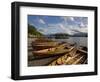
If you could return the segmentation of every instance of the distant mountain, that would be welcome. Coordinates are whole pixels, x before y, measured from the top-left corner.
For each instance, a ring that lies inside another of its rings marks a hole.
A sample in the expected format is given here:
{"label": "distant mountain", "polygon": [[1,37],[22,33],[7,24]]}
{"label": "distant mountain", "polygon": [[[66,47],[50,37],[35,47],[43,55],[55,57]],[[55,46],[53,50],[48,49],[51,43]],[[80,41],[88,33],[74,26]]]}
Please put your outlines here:
{"label": "distant mountain", "polygon": [[77,33],[76,33],[73,35],[70,36],[77,37],[87,37],[89,35],[87,33],[79,32]]}
{"label": "distant mountain", "polygon": [[49,38],[54,38],[58,39],[62,38],[65,39],[69,37],[87,37],[88,36],[87,33],[79,32],[77,33],[76,33],[73,35],[72,35],[65,33],[59,33],[44,35]]}
{"label": "distant mountain", "polygon": [[35,26],[28,24],[28,34],[35,36],[42,36],[43,34],[38,31],[37,30],[35,27]]}
{"label": "distant mountain", "polygon": [[46,35],[46,37],[51,38],[56,38],[57,39],[61,38],[65,39],[63,38],[68,38],[69,34],[65,33],[54,33],[56,34],[52,34]]}

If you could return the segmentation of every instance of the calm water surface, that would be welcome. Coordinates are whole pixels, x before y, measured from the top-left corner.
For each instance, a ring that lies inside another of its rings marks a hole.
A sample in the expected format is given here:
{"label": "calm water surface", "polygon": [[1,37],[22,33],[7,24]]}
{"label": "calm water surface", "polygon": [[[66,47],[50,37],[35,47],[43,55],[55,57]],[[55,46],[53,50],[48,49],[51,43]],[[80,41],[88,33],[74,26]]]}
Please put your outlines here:
{"label": "calm water surface", "polygon": [[83,46],[87,47],[88,43],[88,41],[87,37],[70,37],[67,39],[54,39],[53,37],[53,41],[54,40],[62,42],[61,41],[67,42],[73,44],[73,43],[77,43],[78,46]]}

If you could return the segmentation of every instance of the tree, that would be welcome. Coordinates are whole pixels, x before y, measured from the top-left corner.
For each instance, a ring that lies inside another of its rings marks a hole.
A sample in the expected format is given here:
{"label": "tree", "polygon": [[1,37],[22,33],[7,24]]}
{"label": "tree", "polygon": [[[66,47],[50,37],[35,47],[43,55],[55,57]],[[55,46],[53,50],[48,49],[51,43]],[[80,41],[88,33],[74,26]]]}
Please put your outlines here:
{"label": "tree", "polygon": [[28,34],[34,35],[37,36],[42,36],[42,33],[38,32],[36,28],[35,27],[35,26],[28,24]]}

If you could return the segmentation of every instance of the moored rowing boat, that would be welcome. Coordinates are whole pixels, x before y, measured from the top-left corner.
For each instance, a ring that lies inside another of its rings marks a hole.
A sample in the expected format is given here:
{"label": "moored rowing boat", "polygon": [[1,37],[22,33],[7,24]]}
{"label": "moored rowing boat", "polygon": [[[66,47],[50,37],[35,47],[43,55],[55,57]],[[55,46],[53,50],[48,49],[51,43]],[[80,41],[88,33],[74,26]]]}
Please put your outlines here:
{"label": "moored rowing boat", "polygon": [[[86,64],[87,62],[87,53],[86,53],[81,50],[79,50],[75,48],[75,50],[74,48],[71,52],[64,54],[66,55],[61,56],[57,59],[50,63],[49,66],[60,65],[68,65],[75,64],[73,65],[80,64]],[[72,54],[74,55],[71,55]]]}
{"label": "moored rowing boat", "polygon": [[59,55],[62,55],[71,51],[74,47],[75,46],[69,46],[71,47],[68,46],[67,48],[66,44],[62,44],[53,48],[43,49],[44,50],[33,51],[34,58],[35,57],[47,57]]}

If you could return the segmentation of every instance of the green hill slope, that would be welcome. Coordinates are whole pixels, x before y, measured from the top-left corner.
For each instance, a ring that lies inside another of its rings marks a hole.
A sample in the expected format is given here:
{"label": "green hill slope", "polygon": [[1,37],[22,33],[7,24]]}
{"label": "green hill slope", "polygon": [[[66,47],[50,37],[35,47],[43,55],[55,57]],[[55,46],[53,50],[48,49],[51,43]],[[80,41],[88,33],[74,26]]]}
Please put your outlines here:
{"label": "green hill slope", "polygon": [[28,34],[30,34],[36,36],[42,36],[43,34],[37,31],[37,29],[33,26],[28,24]]}

